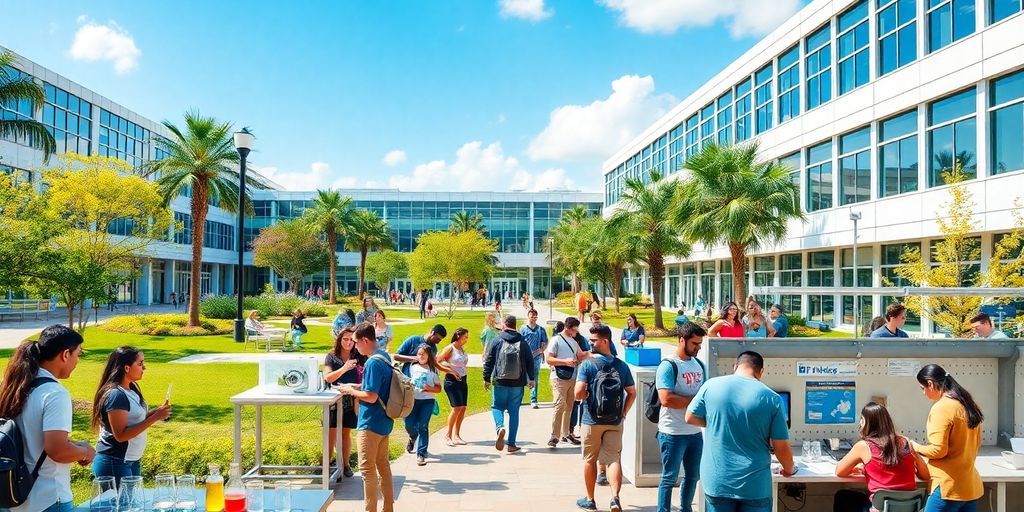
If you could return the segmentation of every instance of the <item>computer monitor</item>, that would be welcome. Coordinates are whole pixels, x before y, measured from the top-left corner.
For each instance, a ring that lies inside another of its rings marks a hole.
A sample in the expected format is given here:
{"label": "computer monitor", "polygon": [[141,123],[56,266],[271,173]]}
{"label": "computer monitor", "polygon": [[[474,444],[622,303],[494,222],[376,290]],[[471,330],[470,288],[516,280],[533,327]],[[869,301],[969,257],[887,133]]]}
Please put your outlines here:
{"label": "computer monitor", "polygon": [[782,405],[786,415],[787,428],[791,428],[791,396],[790,392],[786,391],[777,391],[782,400]]}

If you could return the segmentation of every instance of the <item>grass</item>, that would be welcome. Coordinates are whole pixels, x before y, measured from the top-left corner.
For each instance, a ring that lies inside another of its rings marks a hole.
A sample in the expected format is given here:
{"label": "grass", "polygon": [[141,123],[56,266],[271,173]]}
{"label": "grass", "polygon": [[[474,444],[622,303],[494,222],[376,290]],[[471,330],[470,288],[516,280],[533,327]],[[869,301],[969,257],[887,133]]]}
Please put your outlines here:
{"label": "grass", "polygon": [[[96,435],[88,429],[92,401],[107,355],[119,345],[134,345],[145,353],[147,369],[140,386],[152,404],[160,402],[167,385],[173,384],[174,413],[171,421],[149,428],[147,454],[143,459],[143,473],[148,476],[155,470],[176,470],[177,458],[189,458],[192,470],[201,473],[206,461],[228,464],[232,439],[233,409],[228,398],[257,384],[257,365],[240,363],[184,364],[170,362],[195,353],[244,353],[243,344],[234,342],[230,334],[209,336],[150,336],[106,331],[96,327],[89,327],[84,332],[85,342],[83,355],[72,377],[62,382],[70,391],[74,404],[74,439],[95,442]],[[264,408],[265,453],[276,445],[278,458],[298,457],[319,460],[320,410],[315,408],[293,407]],[[389,348],[394,351],[405,337],[424,333],[436,323],[444,324],[450,335],[459,326],[467,327],[472,335],[466,351],[480,353],[479,332],[483,325],[484,311],[459,311],[451,320],[443,317],[414,324],[394,326],[395,338]],[[480,368],[470,368],[468,377],[470,386],[468,414],[483,412],[490,408],[490,396],[483,389]],[[304,338],[304,352],[320,356],[331,349],[330,326],[308,323],[309,332]],[[89,469],[74,466],[73,485],[76,502],[87,499],[90,491]],[[440,414],[431,419],[431,432],[445,427],[450,407],[443,392],[438,394]],[[391,454],[393,458],[401,454],[408,438],[399,420],[391,437]],[[243,411],[243,433],[251,437],[256,422],[253,407]],[[385,308],[389,318],[420,318],[416,309]],[[545,368],[539,380],[541,401],[549,401],[552,397]],[[0,369],[6,367],[13,350],[1,350]],[[250,439],[242,450],[246,459],[251,460],[253,445]],[[272,323],[287,322],[281,319],[270,319]]]}

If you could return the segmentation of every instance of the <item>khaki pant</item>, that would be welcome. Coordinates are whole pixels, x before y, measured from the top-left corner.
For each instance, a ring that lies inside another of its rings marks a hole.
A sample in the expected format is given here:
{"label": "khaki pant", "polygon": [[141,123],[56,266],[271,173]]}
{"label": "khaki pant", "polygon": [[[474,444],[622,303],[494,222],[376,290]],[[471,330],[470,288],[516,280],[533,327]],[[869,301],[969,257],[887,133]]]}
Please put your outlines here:
{"label": "khaki pant", "polygon": [[552,423],[552,432],[551,436],[560,440],[570,432],[570,424],[572,407],[574,402],[574,391],[576,379],[564,380],[555,377],[552,369],[551,385],[554,397],[554,413]]}
{"label": "khaki pant", "polygon": [[596,462],[607,465],[619,463],[622,449],[622,425],[588,425],[584,424],[582,428],[582,435],[583,459],[589,464]]}
{"label": "khaki pant", "polygon": [[392,475],[388,458],[388,446],[389,436],[383,436],[368,430],[359,430],[357,433],[358,465],[363,479],[365,512],[377,512],[378,490],[383,496],[383,512],[393,512],[394,506],[394,495]]}

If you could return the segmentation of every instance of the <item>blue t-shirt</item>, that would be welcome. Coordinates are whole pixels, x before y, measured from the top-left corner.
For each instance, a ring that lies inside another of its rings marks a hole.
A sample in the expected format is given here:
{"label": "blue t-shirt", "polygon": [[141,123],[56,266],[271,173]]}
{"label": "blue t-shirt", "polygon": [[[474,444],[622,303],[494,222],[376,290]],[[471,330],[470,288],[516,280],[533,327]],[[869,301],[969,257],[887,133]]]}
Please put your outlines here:
{"label": "blue t-shirt", "polygon": [[645,336],[645,331],[642,326],[638,326],[636,329],[632,329],[626,328],[623,329],[621,338],[627,341],[628,344],[633,345],[638,344],[640,340],[640,336]]}
{"label": "blue t-shirt", "polygon": [[870,338],[909,338],[908,334],[901,329],[897,329],[896,333],[892,333],[887,327],[886,325],[883,325],[871,333]]}
{"label": "blue t-shirt", "polygon": [[788,332],[789,324],[787,316],[779,316],[778,318],[772,321],[775,332],[774,337],[783,338],[788,336]]}
{"label": "blue t-shirt", "polygon": [[[586,383],[588,388],[588,393],[593,394],[592,386],[598,374],[598,366],[594,359],[598,360],[603,364],[611,364],[618,371],[622,384],[623,390],[628,387],[635,385],[634,381],[627,364],[621,360],[601,354],[595,354],[593,359],[587,359],[580,365],[577,377],[577,381]],[[589,408],[584,400],[583,414],[582,423],[588,425],[595,425],[596,423],[592,417]]]}
{"label": "blue t-shirt", "polygon": [[[362,390],[376,392],[380,400],[373,403],[361,402],[358,408],[357,430],[367,430],[383,436],[389,435],[393,429],[394,421],[387,415],[382,403],[386,403],[390,395],[391,380],[394,372],[390,366],[391,358],[386,352],[378,351],[367,360],[363,375]],[[387,361],[381,360],[378,355],[383,356]]]}
{"label": "blue t-shirt", "polygon": [[548,340],[547,332],[542,326],[538,325],[532,330],[528,324],[522,326],[519,331],[524,340],[527,342],[532,352],[535,352],[541,348]]}
{"label": "blue t-shirt", "polygon": [[771,456],[769,450],[771,440],[789,440],[789,434],[781,397],[758,380],[737,375],[729,375],[707,380],[697,393],[688,409],[691,414],[705,419],[704,448],[701,461],[700,474],[705,493],[710,496],[738,499],[763,499],[772,497]]}
{"label": "blue t-shirt", "polygon": [[[426,344],[429,350],[436,356],[438,347],[427,342],[425,337],[420,335],[414,335],[406,339],[399,347],[396,352],[396,355],[415,356],[420,345]],[[408,376],[410,375],[410,367],[411,363],[404,363],[402,367],[403,373]]]}
{"label": "blue t-shirt", "polygon": [[689,318],[685,315],[677,315],[674,320],[675,324],[677,328],[681,327],[686,324],[690,322]]}

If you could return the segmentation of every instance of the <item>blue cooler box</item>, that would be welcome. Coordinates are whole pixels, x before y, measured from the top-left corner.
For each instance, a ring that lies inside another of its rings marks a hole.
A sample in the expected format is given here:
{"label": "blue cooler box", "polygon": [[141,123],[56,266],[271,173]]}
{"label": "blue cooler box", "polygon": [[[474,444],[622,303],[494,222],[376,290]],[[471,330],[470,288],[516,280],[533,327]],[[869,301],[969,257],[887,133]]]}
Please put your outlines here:
{"label": "blue cooler box", "polygon": [[636,366],[657,366],[661,360],[661,349],[657,348],[625,348],[625,361],[629,364]]}

